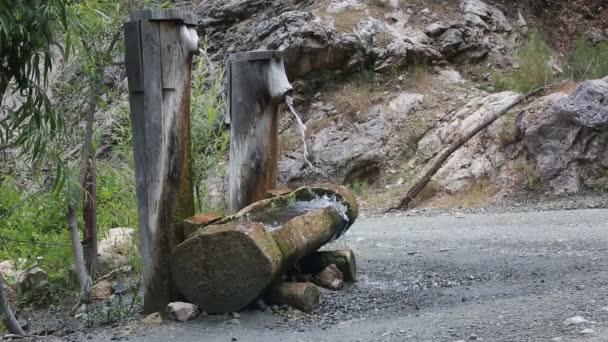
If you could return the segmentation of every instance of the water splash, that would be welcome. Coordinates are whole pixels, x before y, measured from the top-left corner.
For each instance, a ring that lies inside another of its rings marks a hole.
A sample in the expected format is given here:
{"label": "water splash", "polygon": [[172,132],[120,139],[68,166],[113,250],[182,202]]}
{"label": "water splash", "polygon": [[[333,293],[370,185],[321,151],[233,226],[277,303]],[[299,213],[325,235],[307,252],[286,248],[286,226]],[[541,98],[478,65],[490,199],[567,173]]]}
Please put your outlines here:
{"label": "water splash", "polygon": [[303,122],[301,118],[295,109],[293,103],[293,98],[287,94],[285,97],[285,101],[291,113],[294,115],[297,125],[303,144],[304,152],[304,159],[311,169],[315,169],[314,165],[311,163],[310,158],[308,146],[306,140],[306,133],[307,127]]}
{"label": "water splash", "polygon": [[[309,200],[300,200],[289,203],[287,206],[279,206],[272,208],[268,208],[259,213],[253,213],[245,217],[246,220],[262,223],[268,231],[273,231],[282,227],[289,221],[294,218],[312,211],[324,208],[333,208],[339,214],[342,219],[344,227],[348,227],[350,220],[347,214],[348,207],[335,196],[325,195],[321,196],[316,196]],[[344,232],[340,232],[336,238]]]}

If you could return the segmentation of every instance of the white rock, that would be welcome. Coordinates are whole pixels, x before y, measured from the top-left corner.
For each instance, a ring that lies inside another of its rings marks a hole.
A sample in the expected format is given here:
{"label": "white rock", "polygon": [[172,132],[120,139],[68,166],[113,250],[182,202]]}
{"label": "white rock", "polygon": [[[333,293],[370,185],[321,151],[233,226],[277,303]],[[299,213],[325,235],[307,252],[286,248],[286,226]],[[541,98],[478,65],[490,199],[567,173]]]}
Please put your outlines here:
{"label": "white rock", "polygon": [[581,316],[574,316],[567,319],[563,322],[563,324],[568,326],[571,325],[577,325],[582,324],[590,322]]}
{"label": "white rock", "polygon": [[398,115],[406,115],[414,112],[420,109],[422,101],[424,97],[423,95],[411,93],[403,93],[389,103],[389,107]]}
{"label": "white rock", "polygon": [[592,329],[586,328],[588,329],[581,330],[579,333],[579,334],[584,335],[590,335],[595,333],[596,332]]}
{"label": "white rock", "polygon": [[193,319],[197,317],[199,313],[198,307],[194,304],[182,302],[174,302],[167,305],[167,314],[170,319],[175,320],[182,322],[188,321]]}
{"label": "white rock", "polygon": [[141,322],[144,324],[149,325],[158,325],[162,323],[162,318],[159,312],[155,312],[155,313],[150,314],[143,319],[142,320]]}
{"label": "white rock", "polygon": [[450,83],[456,83],[460,84],[465,82],[461,75],[457,70],[451,69],[443,69],[439,71],[439,75]]}
{"label": "white rock", "polygon": [[422,10],[418,13],[422,15],[427,15],[431,14],[431,10],[428,8],[426,8]]}
{"label": "white rock", "polygon": [[397,182],[397,185],[403,185],[405,181],[404,182],[404,178],[400,178]]}
{"label": "white rock", "polygon": [[121,267],[127,264],[129,256],[136,247],[134,240],[135,228],[113,228],[108,231],[105,238],[100,241],[98,247],[98,259],[101,266],[108,269],[108,271]]}
{"label": "white rock", "polygon": [[339,1],[330,3],[327,9],[328,14],[329,13],[340,13],[349,10],[360,10],[366,7],[361,2],[357,0],[342,0],[344,1]]}

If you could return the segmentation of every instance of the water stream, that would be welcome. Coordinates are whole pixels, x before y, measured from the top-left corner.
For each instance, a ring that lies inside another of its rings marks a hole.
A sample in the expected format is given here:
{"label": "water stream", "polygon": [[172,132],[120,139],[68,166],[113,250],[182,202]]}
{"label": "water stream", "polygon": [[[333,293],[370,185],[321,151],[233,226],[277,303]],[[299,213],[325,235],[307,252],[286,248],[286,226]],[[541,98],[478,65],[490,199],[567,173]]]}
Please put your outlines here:
{"label": "water stream", "polygon": [[349,221],[347,214],[347,208],[345,204],[334,196],[322,195],[324,196],[317,196],[310,200],[300,200],[292,202],[285,206],[280,206],[269,208],[265,208],[258,213],[254,212],[245,217],[246,220],[262,223],[269,232],[280,228],[292,219],[296,217],[318,209],[327,208],[334,208],[342,218],[343,223],[346,228]]}
{"label": "water stream", "polygon": [[303,122],[301,118],[295,109],[293,105],[293,98],[287,94],[285,97],[285,101],[290,111],[294,116],[303,144],[304,152],[304,159],[311,169],[315,170],[314,166],[311,162],[309,158],[309,151],[306,139],[306,133],[307,127]]}

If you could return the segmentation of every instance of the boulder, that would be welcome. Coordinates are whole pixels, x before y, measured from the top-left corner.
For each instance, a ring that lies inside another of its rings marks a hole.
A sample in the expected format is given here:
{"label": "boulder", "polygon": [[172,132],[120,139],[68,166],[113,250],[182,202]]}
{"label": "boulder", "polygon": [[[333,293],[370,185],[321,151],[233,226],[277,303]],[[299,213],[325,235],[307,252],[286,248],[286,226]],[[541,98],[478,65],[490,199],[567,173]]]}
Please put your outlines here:
{"label": "boulder", "polygon": [[174,302],[167,305],[167,317],[172,320],[183,322],[189,321],[194,319],[199,315],[199,310],[197,306],[193,304],[182,302]]}
{"label": "boulder", "polygon": [[389,103],[389,108],[393,110],[397,115],[402,116],[412,113],[420,109],[422,101],[424,96],[419,94],[405,93],[401,93],[394,99]]}
{"label": "boulder", "polygon": [[48,280],[48,273],[39,267],[34,267],[20,274],[18,278],[17,286],[18,294],[20,298],[30,297],[37,296],[45,291]]}
{"label": "boulder", "polygon": [[[561,94],[539,100],[540,104],[530,107],[536,110],[527,110],[522,112],[517,119],[517,124],[524,136],[524,144],[529,156],[532,158],[542,180],[557,192],[574,192],[578,191],[582,183],[589,178],[599,177],[606,172],[605,157],[608,152],[607,144],[608,138],[608,78],[601,80],[586,81],[580,84],[572,94],[568,95]],[[543,108],[542,104],[549,105]]]}
{"label": "boulder", "polygon": [[107,299],[111,296],[113,292],[113,288],[112,283],[106,280],[102,280],[96,284],[91,288],[91,300],[94,301],[103,301]]}
{"label": "boulder", "polygon": [[137,248],[134,240],[135,228],[112,228],[107,233],[105,237],[98,243],[98,260],[101,267],[102,271],[109,271],[118,268],[127,264],[129,260],[129,256],[133,253],[133,249]]}

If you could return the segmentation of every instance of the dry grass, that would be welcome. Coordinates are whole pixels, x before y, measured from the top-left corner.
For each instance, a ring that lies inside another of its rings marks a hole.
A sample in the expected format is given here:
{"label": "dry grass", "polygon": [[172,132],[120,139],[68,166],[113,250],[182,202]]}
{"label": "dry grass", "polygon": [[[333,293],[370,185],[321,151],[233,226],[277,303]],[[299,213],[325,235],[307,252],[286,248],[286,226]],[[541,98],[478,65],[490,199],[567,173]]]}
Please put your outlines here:
{"label": "dry grass", "polygon": [[383,93],[384,88],[381,86],[376,86],[372,80],[366,81],[358,81],[349,83],[337,89],[327,92],[324,96],[324,100],[328,102],[333,103],[336,107],[337,112],[347,116],[351,120],[355,122],[363,122],[367,121],[367,116],[371,107],[382,102],[384,94]]}
{"label": "dry grass", "polygon": [[499,119],[500,126],[496,132],[499,143],[503,146],[507,146],[514,143],[518,141],[519,135],[519,130],[516,124],[516,116],[517,116],[515,112],[511,112],[504,115]]}
{"label": "dry grass", "polygon": [[469,191],[450,195],[446,195],[438,197],[433,197],[427,200],[422,200],[418,206],[423,207],[452,208],[471,208],[480,206],[491,201],[499,191],[490,180],[484,179],[476,182]]}

